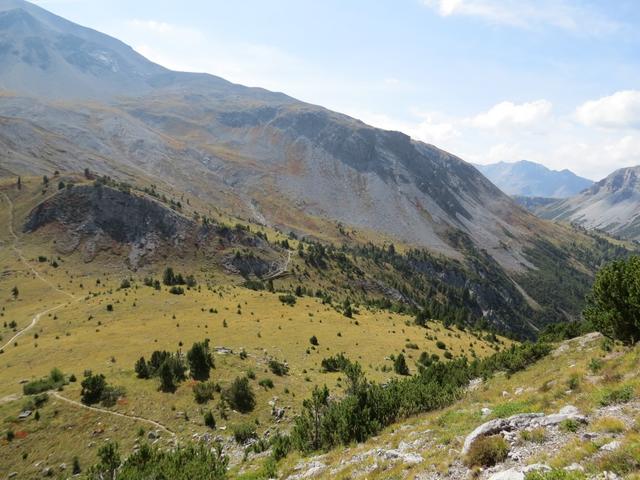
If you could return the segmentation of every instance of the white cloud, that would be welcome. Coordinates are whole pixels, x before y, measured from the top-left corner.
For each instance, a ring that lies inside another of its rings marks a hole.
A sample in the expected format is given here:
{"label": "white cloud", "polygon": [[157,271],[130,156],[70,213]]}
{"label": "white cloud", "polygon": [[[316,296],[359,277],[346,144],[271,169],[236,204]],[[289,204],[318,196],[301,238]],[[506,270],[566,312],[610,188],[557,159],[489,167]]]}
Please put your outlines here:
{"label": "white cloud", "polygon": [[433,9],[442,17],[457,16],[477,17],[495,24],[507,25],[513,27],[529,29],[542,26],[549,26],[576,33],[589,35],[610,33],[619,29],[619,25],[585,6],[561,0],[422,0],[425,5]]}
{"label": "white cloud", "polygon": [[517,127],[528,126],[539,122],[549,117],[552,109],[552,104],[546,100],[538,100],[519,104],[508,101],[504,101],[497,104],[486,112],[477,115],[469,120],[470,125],[480,128],[490,128]]}
{"label": "white cloud", "polygon": [[636,135],[627,135],[616,141],[604,146],[604,152],[606,153],[606,157],[616,162],[621,162],[627,165],[636,165],[640,164],[640,136]]}
{"label": "white cloud", "polygon": [[416,126],[409,130],[408,134],[413,137],[426,142],[433,143],[439,143],[453,139],[459,136],[460,132],[453,123],[445,122],[439,122],[430,116],[429,116],[422,119]]}
{"label": "white cloud", "polygon": [[580,106],[576,111],[576,118],[583,124],[589,126],[594,126],[606,128],[640,128],[640,90],[627,90],[617,92],[612,95],[595,100],[589,101]]}
{"label": "white cloud", "polygon": [[460,132],[453,123],[444,119],[437,113],[415,113],[415,122],[393,118],[385,114],[377,113],[355,109],[345,109],[344,112],[372,126],[388,130],[400,131],[408,135],[417,140],[438,145],[442,148],[444,143],[459,136]]}
{"label": "white cloud", "polygon": [[186,27],[154,20],[147,20],[134,19],[126,21],[127,26],[135,30],[141,31],[153,34],[177,39],[179,38],[186,42],[200,41],[204,39],[204,34],[199,30],[194,28]]}
{"label": "white cloud", "polygon": [[524,153],[522,146],[518,144],[500,143],[490,147],[488,151],[484,156],[483,163],[512,162],[530,157],[530,154]]}

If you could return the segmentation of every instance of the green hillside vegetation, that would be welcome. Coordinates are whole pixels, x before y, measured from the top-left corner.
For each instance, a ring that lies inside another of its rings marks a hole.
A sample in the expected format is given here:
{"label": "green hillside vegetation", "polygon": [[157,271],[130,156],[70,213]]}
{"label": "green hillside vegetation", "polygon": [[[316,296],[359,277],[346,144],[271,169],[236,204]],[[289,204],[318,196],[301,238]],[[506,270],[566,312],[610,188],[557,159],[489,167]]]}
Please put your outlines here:
{"label": "green hillside vegetation", "polygon": [[[327,272],[306,266],[306,256],[296,255],[292,269],[300,273],[243,287],[247,280],[225,273],[216,263],[204,264],[186,258],[169,265],[153,265],[134,272],[119,264],[119,259],[107,253],[86,264],[77,254],[59,255],[51,239],[20,233],[20,221],[41,199],[42,183],[24,178],[21,191],[9,189],[15,209],[2,209],[0,221],[7,225],[12,222],[18,241],[5,229],[0,257],[4,271],[13,272],[0,280],[0,290],[6,292],[2,305],[0,329],[3,381],[0,387],[0,411],[6,434],[16,433],[6,445],[9,461],[2,464],[2,476],[16,470],[35,476],[41,473],[26,458],[51,457],[51,463],[71,465],[75,456],[84,470],[96,460],[97,451],[105,438],[118,442],[120,452],[127,452],[149,432],[160,431],[162,445],[208,432],[213,424],[218,432],[231,432],[241,425],[252,424],[259,435],[273,424],[273,408],[268,402],[278,396],[277,407],[285,409],[284,424],[289,426],[318,382],[338,390],[344,380],[341,372],[322,373],[323,360],[342,353],[360,364],[369,379],[382,383],[399,376],[393,371],[394,358],[404,352],[410,372],[415,373],[420,355],[481,358],[512,346],[513,340],[468,328],[462,329],[431,320],[416,326],[414,314],[405,308],[383,308],[372,301],[362,304],[357,293],[338,290],[337,296],[345,301],[331,301],[324,295],[302,291],[296,278],[309,274],[316,285],[329,285]],[[26,420],[17,417],[41,391],[49,396]],[[299,242],[271,231],[267,235],[296,249]],[[173,295],[170,289],[178,285],[184,289],[183,295]],[[282,294],[294,297],[292,305],[280,301]],[[316,244],[304,243],[304,251],[315,252]],[[435,345],[439,342],[446,343],[446,352]]]}
{"label": "green hillside vegetation", "polygon": [[[337,246],[330,243],[299,239],[265,227],[241,223],[231,228],[258,236],[289,257],[286,270],[272,278],[246,277],[225,270],[220,261],[221,255],[252,256],[251,249],[231,247],[208,258],[193,250],[131,271],[122,261],[118,244],[86,263],[78,252],[62,254],[55,243],[65,236],[59,226],[48,227],[47,235],[21,233],[21,225],[35,206],[54,193],[53,183],[24,177],[19,190],[10,183],[3,190],[10,208],[0,210],[0,223],[13,226],[3,234],[0,261],[6,273],[0,280],[3,295],[0,323],[2,375],[0,406],[6,456],[0,475],[19,472],[27,478],[41,477],[43,458],[53,474],[62,473],[61,464],[95,478],[119,468],[119,475],[177,475],[175,465],[190,460],[180,479],[206,468],[212,478],[223,478],[228,465],[230,479],[242,471],[259,479],[292,469],[296,460],[341,446],[384,438],[397,422],[413,423],[469,401],[466,386],[475,378],[485,378],[485,385],[501,385],[547,361],[550,345],[521,343],[496,333],[504,329],[481,318],[488,301],[504,319],[540,314],[556,307],[532,308],[523,298],[519,305],[506,300],[521,293],[487,255],[476,250],[462,237],[452,240],[469,249],[465,263],[393,244],[353,243]],[[591,266],[628,250],[605,243],[597,254],[585,244]],[[633,383],[600,394],[601,403],[635,397]],[[197,439],[213,442],[212,435],[221,436],[223,451],[202,451],[192,442]],[[587,270],[566,286],[581,294],[591,277]],[[196,218],[188,199],[169,207]],[[199,221],[233,225],[233,218],[198,216]],[[60,179],[65,186],[87,182],[86,175]],[[509,414],[537,403],[505,405]],[[143,189],[119,187],[134,195],[149,195]],[[528,334],[516,325],[510,334]],[[589,328],[578,324],[578,334]],[[100,188],[111,188],[107,179]]]}

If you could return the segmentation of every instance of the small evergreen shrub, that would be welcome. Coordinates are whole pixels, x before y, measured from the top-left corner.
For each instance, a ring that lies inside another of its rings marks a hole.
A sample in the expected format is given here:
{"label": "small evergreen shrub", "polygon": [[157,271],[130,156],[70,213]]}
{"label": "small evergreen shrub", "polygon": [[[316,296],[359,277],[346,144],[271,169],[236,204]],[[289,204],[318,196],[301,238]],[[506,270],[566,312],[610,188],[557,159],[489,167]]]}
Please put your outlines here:
{"label": "small evergreen shrub", "polygon": [[634,390],[632,385],[626,385],[617,389],[609,390],[605,390],[601,392],[600,403],[603,406],[608,406],[613,404],[617,404],[626,403],[633,399],[634,395]]}
{"label": "small evergreen shrub", "polygon": [[272,373],[279,376],[283,376],[288,374],[289,369],[287,365],[274,359],[271,359],[268,364],[268,366]]}
{"label": "small evergreen shrub", "polygon": [[204,422],[206,426],[212,429],[215,429],[216,425],[215,419],[211,411],[209,409],[204,415]]}
{"label": "small evergreen shrub", "polygon": [[239,444],[245,444],[248,440],[252,439],[257,438],[256,430],[254,425],[250,423],[245,423],[233,426],[232,430],[235,441]]}
{"label": "small evergreen shrub", "polygon": [[465,460],[465,464],[470,467],[476,466],[485,467],[493,466],[506,460],[509,450],[509,445],[501,435],[495,435],[478,438],[471,446]]}

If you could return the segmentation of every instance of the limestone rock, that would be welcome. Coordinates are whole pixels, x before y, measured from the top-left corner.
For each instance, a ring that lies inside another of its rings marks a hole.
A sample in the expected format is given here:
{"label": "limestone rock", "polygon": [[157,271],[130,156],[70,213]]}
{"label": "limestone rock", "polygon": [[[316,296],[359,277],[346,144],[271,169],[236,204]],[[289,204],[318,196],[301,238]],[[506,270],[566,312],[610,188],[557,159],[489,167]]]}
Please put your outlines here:
{"label": "limestone rock", "polygon": [[611,452],[616,450],[621,447],[621,442],[616,440],[603,445],[600,449],[602,451]]}
{"label": "limestone rock", "polygon": [[517,469],[513,468],[511,469],[495,473],[490,476],[488,480],[524,480],[526,475]]}

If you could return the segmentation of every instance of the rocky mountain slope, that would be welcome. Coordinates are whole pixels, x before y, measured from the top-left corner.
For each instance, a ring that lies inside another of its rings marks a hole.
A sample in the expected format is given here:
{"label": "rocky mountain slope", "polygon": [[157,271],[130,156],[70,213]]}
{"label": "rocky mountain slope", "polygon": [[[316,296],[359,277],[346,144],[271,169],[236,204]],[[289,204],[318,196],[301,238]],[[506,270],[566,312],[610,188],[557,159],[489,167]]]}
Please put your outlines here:
{"label": "rocky mountain slope", "polygon": [[514,201],[515,201],[524,208],[534,213],[539,209],[554,203],[558,202],[558,198],[539,197],[517,196],[513,196]]}
{"label": "rocky mountain slope", "polygon": [[[95,185],[81,185],[70,188],[64,188],[41,203],[31,211],[24,226],[25,234],[47,229],[47,238],[54,238],[57,253],[69,254],[78,250],[84,262],[92,262],[102,251],[110,251],[121,255],[126,259],[127,265],[133,269],[167,257],[183,258],[188,255],[200,255],[202,262],[216,257],[221,266],[239,271],[244,275],[264,276],[277,268],[276,260],[284,254],[276,250],[260,237],[245,230],[212,223],[201,225],[154,199],[96,183]],[[233,254],[233,247],[248,247],[252,249],[252,263],[242,263]]]}
{"label": "rocky mountain slope", "polygon": [[588,229],[597,229],[627,239],[640,240],[640,166],[618,170],[588,189],[573,197],[559,202],[537,208],[536,212],[543,218],[567,221],[578,224]]}
{"label": "rocky mountain slope", "polygon": [[[66,169],[88,163],[100,173],[142,170],[147,174],[167,178],[184,190],[207,194],[216,190],[220,201],[225,195],[252,205],[269,222],[303,230],[310,217],[319,217],[386,234],[406,242],[455,256],[457,251],[445,240],[449,230],[462,230],[508,269],[519,271],[528,265],[520,250],[532,225],[540,222],[524,213],[467,163],[432,146],[416,142],[404,134],[375,129],[349,117],[291,99],[285,95],[237,86],[213,76],[171,72],[149,63],[116,40],[64,21],[27,3],[14,0],[3,3],[1,33],[8,45],[6,66],[0,73],[0,83],[19,94],[2,98],[0,114],[15,129],[34,136],[15,158],[10,136],[5,136],[3,146],[12,158],[4,170],[42,173],[53,164]],[[74,59],[97,59],[114,58],[110,74]],[[32,61],[32,47],[24,38],[37,38],[42,47],[42,62]],[[104,103],[87,103],[83,101],[95,95],[81,86],[87,81],[97,88]],[[55,88],[59,71],[61,84],[73,91],[73,96]],[[65,144],[71,142],[76,155],[69,156]],[[23,84],[11,79],[24,77],[31,79]],[[38,151],[26,160],[24,151]],[[97,167],[92,166],[95,158],[102,158]]]}
{"label": "rocky mountain slope", "polygon": [[513,196],[559,198],[571,197],[594,184],[591,180],[581,177],[566,169],[561,171],[552,170],[540,164],[530,161],[522,160],[512,163],[502,162],[486,165],[476,165],[476,167],[504,192]]}
{"label": "rocky mountain slope", "polygon": [[74,24],[32,4],[18,0],[3,0],[0,4],[0,85],[3,89],[47,96],[51,98],[90,97],[103,98],[110,95],[140,93],[151,90],[149,84],[154,76],[164,73],[165,69],[150,62],[119,41],[98,32]]}

